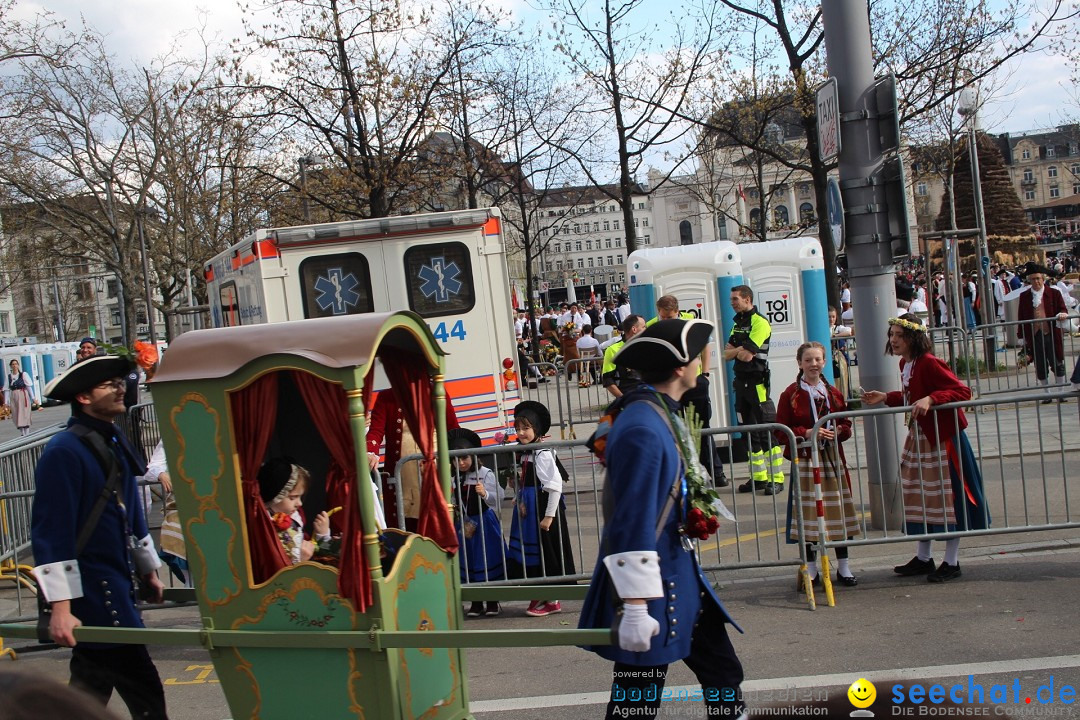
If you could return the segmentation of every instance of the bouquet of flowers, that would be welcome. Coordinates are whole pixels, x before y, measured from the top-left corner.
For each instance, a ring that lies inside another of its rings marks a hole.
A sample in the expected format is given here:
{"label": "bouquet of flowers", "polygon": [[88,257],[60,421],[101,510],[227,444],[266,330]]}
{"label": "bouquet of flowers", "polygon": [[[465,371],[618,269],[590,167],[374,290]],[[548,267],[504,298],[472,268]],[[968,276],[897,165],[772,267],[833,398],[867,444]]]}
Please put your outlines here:
{"label": "bouquet of flowers", "polygon": [[699,458],[700,438],[702,423],[693,406],[689,404],[680,416],[676,416],[675,426],[680,453],[686,466],[687,498],[689,507],[686,518],[678,530],[683,537],[683,546],[692,549],[692,540],[706,540],[719,529],[717,510],[721,502],[717,490],[709,484],[707,471],[702,465]]}

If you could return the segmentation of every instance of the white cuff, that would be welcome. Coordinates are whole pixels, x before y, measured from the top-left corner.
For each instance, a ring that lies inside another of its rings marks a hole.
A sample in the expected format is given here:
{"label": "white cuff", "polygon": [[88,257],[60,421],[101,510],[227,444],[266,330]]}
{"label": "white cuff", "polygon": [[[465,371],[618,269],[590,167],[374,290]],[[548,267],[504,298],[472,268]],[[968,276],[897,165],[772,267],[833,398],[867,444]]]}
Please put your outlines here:
{"label": "white cuff", "polygon": [[136,546],[132,551],[132,559],[140,576],[146,575],[161,567],[161,561],[156,551],[152,537],[148,534],[136,542]]}
{"label": "white cuff", "polygon": [[549,490],[547,496],[547,504],[544,515],[546,517],[554,517],[558,510],[561,497],[561,493]]}
{"label": "white cuff", "polygon": [[645,599],[662,597],[664,593],[659,564],[659,554],[655,551],[631,551],[606,556],[603,560],[617,592],[621,598],[640,598]]}
{"label": "white cuff", "polygon": [[46,600],[52,602],[75,599],[83,596],[83,592],[80,569],[75,559],[36,566],[34,570],[34,574],[38,584],[39,591],[43,593]]}

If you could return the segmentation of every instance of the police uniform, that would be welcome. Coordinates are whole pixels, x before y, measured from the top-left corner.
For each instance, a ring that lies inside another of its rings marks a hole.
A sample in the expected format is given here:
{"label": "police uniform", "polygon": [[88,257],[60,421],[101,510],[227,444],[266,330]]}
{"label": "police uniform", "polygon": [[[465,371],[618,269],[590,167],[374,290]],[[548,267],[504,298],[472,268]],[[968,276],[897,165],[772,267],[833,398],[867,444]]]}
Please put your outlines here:
{"label": "police uniform", "polygon": [[[741,425],[751,425],[775,421],[775,408],[770,398],[770,376],[768,357],[771,335],[771,324],[755,307],[736,314],[728,343],[733,346],[748,350],[755,355],[749,362],[736,359],[734,363],[733,387],[735,399],[735,410]],[[740,493],[762,488],[772,494],[781,489],[784,481],[782,449],[767,429],[748,433],[751,480],[739,487]]]}

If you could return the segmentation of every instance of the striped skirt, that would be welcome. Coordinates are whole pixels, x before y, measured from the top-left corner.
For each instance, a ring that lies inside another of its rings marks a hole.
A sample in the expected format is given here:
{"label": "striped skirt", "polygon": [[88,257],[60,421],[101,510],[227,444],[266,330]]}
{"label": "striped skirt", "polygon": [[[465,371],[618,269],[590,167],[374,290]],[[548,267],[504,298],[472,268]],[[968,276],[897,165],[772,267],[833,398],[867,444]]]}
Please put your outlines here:
{"label": "striped skirt", "polygon": [[[861,529],[854,505],[848,473],[841,460],[835,443],[827,443],[819,453],[826,536],[827,541],[841,541],[860,534]],[[818,542],[820,537],[817,519],[817,508],[813,476],[809,469],[800,473],[800,501],[804,527],[803,542]],[[798,527],[792,512],[793,494],[788,495],[788,542],[799,542]]]}
{"label": "striped skirt", "polygon": [[965,433],[961,431],[956,436],[936,445],[927,437],[913,429],[906,438],[900,460],[900,475],[902,484],[906,532],[910,535],[990,527],[990,518],[983,491],[981,474]]}

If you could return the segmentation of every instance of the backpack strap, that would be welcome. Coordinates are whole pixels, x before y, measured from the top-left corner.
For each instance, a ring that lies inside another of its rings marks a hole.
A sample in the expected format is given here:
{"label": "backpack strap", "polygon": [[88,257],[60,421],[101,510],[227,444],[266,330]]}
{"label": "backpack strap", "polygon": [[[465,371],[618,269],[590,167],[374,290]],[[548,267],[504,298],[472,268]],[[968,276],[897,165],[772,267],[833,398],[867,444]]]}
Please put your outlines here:
{"label": "backpack strap", "polygon": [[90,451],[101,466],[106,475],[106,482],[78,535],[75,550],[76,558],[80,555],[97,525],[108,501],[114,495],[120,479],[119,464],[114,454],[106,445],[103,437],[97,432],[92,430],[81,424],[73,424],[67,431],[77,436]]}

